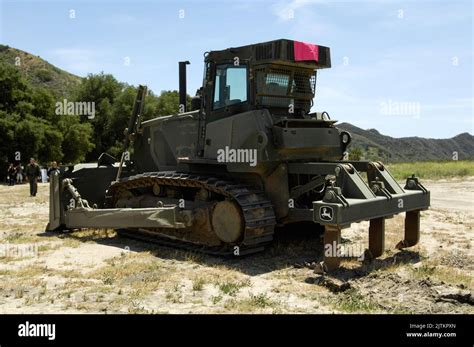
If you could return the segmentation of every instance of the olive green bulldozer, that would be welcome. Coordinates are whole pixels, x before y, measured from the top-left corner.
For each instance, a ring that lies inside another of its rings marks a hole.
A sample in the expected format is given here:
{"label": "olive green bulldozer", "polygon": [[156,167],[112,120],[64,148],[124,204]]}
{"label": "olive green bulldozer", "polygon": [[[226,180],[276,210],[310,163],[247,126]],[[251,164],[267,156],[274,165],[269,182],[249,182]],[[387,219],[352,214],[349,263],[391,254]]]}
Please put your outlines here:
{"label": "olive green bulldozer", "polygon": [[203,84],[191,101],[191,110],[186,110],[186,61],[179,62],[180,113],[147,120],[141,118],[147,87],[140,86],[125,135],[123,154],[119,161],[104,152],[95,164],[70,166],[52,176],[50,183],[50,218],[47,231],[59,231],[86,228],[111,228],[129,237],[211,254],[237,256],[261,251],[272,241],[275,227],[295,223],[313,223],[324,227],[324,267],[329,270],[339,267],[341,259],[341,230],[360,221],[370,221],[368,255],[379,258],[384,252],[385,219],[406,212],[404,238],[396,247],[401,248],[417,245],[420,235],[420,211],[429,208],[430,195],[416,177],[408,177],[403,189],[380,161],[348,161],[347,149],[352,135],[337,128],[326,112],[311,112],[316,89],[317,70],[331,67],[329,47],[283,39],[205,53]]}

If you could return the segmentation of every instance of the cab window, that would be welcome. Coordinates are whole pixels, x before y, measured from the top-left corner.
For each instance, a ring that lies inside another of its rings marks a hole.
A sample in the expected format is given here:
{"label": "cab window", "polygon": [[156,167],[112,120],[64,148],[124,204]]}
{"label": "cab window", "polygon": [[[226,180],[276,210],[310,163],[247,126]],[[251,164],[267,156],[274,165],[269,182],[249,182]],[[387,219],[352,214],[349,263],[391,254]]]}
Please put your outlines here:
{"label": "cab window", "polygon": [[244,65],[236,66],[229,64],[224,64],[222,65],[217,65],[216,68],[215,84],[213,104],[213,110],[241,103],[247,101],[247,67]]}

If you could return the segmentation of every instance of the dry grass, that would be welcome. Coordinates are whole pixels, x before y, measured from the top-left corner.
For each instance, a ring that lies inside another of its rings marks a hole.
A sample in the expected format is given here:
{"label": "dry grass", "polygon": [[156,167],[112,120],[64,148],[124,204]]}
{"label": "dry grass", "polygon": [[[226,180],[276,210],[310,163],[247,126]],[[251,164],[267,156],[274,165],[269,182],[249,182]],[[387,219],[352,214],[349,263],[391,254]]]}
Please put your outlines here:
{"label": "dry grass", "polygon": [[269,312],[273,313],[277,313],[281,312],[281,302],[276,301],[271,299],[269,295],[265,293],[255,294],[250,293],[248,297],[241,299],[230,299],[225,302],[224,307],[227,310],[231,312],[237,312],[239,313],[247,312],[259,313],[257,312],[265,313]]}
{"label": "dry grass", "polygon": [[415,267],[411,267],[410,269],[416,278],[424,279],[429,278],[442,282],[452,284],[456,286],[463,286],[471,290],[474,290],[474,275],[471,273],[464,270],[444,266],[439,264],[437,260],[431,261],[425,261],[421,266]]}
{"label": "dry grass", "polygon": [[398,180],[404,180],[414,174],[419,178],[428,179],[437,179],[459,177],[463,177],[474,176],[474,161],[459,161],[453,160],[451,161],[433,161],[386,164],[391,174]]}
{"label": "dry grass", "polygon": [[[320,242],[316,235],[314,239],[275,244],[266,253],[236,260],[226,260],[122,239],[112,230],[86,230],[65,234],[45,234],[43,230],[47,222],[47,185],[40,185],[40,192],[37,198],[27,199],[27,186],[15,187],[0,187],[0,213],[5,213],[0,222],[0,237],[4,243],[19,244],[34,243],[38,245],[38,258],[0,258],[0,295],[5,299],[0,308],[3,312],[60,312],[177,313],[270,313],[393,312],[408,312],[406,306],[388,301],[383,305],[362,294],[355,283],[354,289],[338,294],[333,293],[326,287],[306,280],[315,276],[309,268],[294,268],[295,263],[321,260],[318,250]],[[370,290],[384,290],[383,278],[388,275],[403,273],[413,284],[428,278],[454,286],[462,284],[473,289],[473,279],[469,271],[469,250],[463,246],[463,255],[454,258],[451,247],[460,245],[463,240],[453,238],[451,227],[468,228],[470,221],[443,214],[429,216],[430,210],[423,216],[424,220],[438,216],[438,230],[422,234],[433,242],[443,243],[446,253],[434,253],[423,246],[412,249],[423,265],[416,267],[413,263],[401,261],[384,262],[384,259],[396,258],[398,252],[392,249],[403,236],[403,216],[387,220],[386,233],[386,252],[377,265],[370,268],[370,273],[379,276],[379,282],[374,282],[367,274],[360,278],[361,283],[369,283]],[[343,231],[349,243],[367,243],[366,227],[358,231]],[[355,271],[361,262],[349,260],[342,263],[346,271]],[[412,307],[414,313],[424,312],[425,306]],[[131,245],[131,251],[124,251],[124,245]],[[390,299],[391,292],[387,291],[386,296]],[[5,192],[9,192],[8,201],[5,197]],[[398,286],[405,286],[403,280]]]}

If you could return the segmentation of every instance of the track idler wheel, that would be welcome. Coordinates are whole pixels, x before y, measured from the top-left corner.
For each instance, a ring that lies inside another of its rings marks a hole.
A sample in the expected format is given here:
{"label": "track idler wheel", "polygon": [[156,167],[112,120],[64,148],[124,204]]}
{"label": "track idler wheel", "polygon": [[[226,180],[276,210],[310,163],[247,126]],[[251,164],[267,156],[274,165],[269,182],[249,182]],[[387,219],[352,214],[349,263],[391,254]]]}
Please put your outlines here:
{"label": "track idler wheel", "polygon": [[220,240],[226,243],[232,243],[238,241],[243,235],[245,224],[240,207],[234,202],[227,200],[217,202],[212,211],[211,220],[212,227],[215,233]]}

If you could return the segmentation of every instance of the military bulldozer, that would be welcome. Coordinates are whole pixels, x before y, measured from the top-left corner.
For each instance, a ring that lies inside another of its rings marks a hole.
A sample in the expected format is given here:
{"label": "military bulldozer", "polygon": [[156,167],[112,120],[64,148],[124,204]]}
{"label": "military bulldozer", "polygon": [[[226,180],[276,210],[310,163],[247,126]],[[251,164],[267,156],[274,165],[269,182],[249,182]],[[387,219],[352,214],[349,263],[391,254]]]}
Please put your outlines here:
{"label": "military bulldozer", "polygon": [[[329,47],[283,39],[263,43],[208,52],[204,56],[204,73],[202,86],[191,101],[189,111],[186,106],[186,73],[187,61],[179,62],[179,113],[147,120],[141,118],[147,87],[140,86],[125,135],[124,148],[120,163],[108,154],[102,154],[93,166],[81,165],[68,167],[64,172],[52,174],[50,186],[50,218],[47,230],[53,231],[86,228],[113,228],[123,235],[148,241],[216,255],[241,255],[262,251],[273,239],[275,227],[295,223],[311,222],[324,227],[324,245],[340,247],[341,230],[357,222],[370,220],[368,250],[373,258],[383,255],[385,219],[406,212],[404,238],[397,246],[401,248],[417,245],[420,235],[420,211],[429,208],[430,195],[416,177],[408,177],[403,189],[380,161],[348,161],[347,148],[351,141],[351,134],[338,128],[326,112],[311,112],[315,95],[317,71],[331,66]],[[324,263],[329,270],[340,266],[341,254],[325,252]]]}

